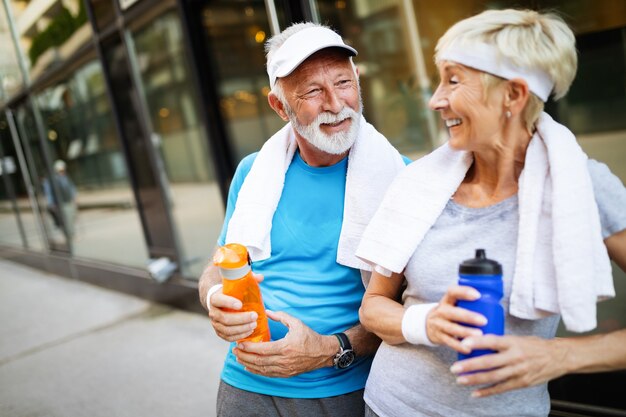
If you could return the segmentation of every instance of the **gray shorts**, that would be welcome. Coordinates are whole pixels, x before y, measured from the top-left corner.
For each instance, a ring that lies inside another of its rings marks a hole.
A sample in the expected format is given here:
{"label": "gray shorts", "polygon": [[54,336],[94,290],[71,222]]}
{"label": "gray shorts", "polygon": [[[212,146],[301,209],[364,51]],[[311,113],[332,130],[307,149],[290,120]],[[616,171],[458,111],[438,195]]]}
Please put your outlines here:
{"label": "gray shorts", "polygon": [[313,399],[285,398],[254,393],[236,388],[220,380],[217,398],[217,417],[364,417],[364,410],[363,389],[350,393],[333,397]]}
{"label": "gray shorts", "polygon": [[365,412],[364,417],[379,417],[366,403],[365,406]]}

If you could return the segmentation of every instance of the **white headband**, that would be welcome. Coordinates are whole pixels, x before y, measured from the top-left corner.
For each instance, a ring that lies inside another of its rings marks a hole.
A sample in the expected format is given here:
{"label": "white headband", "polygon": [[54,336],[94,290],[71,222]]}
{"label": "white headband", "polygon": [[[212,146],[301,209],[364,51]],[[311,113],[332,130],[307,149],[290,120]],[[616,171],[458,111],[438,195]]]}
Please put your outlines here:
{"label": "white headband", "polygon": [[342,38],[335,32],[328,28],[316,26],[304,29],[290,36],[272,55],[267,64],[267,71],[270,81],[270,87],[273,88],[277,78],[284,77],[288,75],[310,56],[316,52],[329,47],[337,47],[345,49],[349,54],[353,56],[357,55],[357,51],[344,43]]}
{"label": "white headband", "polygon": [[496,47],[492,45],[480,42],[467,45],[460,45],[459,42],[454,42],[438,55],[439,60],[448,60],[507,79],[520,78],[524,79],[527,83],[530,91],[540,98],[545,103],[554,87],[554,83],[548,74],[539,69],[524,68],[516,65],[508,59],[500,54]]}

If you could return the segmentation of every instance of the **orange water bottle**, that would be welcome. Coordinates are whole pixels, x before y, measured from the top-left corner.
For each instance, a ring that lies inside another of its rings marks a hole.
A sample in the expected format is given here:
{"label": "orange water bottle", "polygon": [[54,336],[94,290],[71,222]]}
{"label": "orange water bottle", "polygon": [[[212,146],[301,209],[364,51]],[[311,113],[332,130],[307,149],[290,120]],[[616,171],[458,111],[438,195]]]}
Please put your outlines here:
{"label": "orange water bottle", "polygon": [[242,308],[239,310],[224,309],[228,311],[255,311],[258,315],[257,322],[257,326],[252,334],[245,338],[238,341],[265,342],[270,340],[270,335],[268,322],[260,290],[258,283],[252,274],[250,261],[246,247],[240,244],[233,243],[229,243],[217,249],[213,259],[213,264],[219,267],[222,278],[223,289],[222,290],[224,294],[238,299],[242,302]]}

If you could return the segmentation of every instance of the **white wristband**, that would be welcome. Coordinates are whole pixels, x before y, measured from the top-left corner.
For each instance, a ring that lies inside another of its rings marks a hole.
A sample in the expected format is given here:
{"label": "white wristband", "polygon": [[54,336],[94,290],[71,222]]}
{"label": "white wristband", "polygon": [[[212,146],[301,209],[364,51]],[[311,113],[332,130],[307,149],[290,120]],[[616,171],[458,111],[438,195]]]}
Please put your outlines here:
{"label": "white wristband", "polygon": [[223,288],[222,284],[217,284],[213,286],[208,290],[207,295],[206,302],[207,310],[210,311],[210,298],[212,295],[214,293],[219,290]]}
{"label": "white wristband", "polygon": [[374,267],[374,271],[375,271],[382,275],[386,277],[391,277],[392,273],[392,271],[385,268],[377,264],[375,264]]}
{"label": "white wristband", "polygon": [[402,333],[407,342],[417,345],[436,346],[428,338],[426,330],[426,319],[428,314],[438,303],[431,303],[429,304],[419,304],[413,305],[406,309],[402,319]]}

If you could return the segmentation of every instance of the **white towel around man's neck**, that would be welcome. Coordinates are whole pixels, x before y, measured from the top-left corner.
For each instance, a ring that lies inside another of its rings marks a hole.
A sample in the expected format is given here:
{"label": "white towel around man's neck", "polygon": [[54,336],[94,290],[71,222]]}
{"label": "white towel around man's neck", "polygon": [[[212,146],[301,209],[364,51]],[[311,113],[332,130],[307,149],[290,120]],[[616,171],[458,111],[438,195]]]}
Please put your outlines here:
{"label": "white towel around man's neck", "polygon": [[[359,123],[359,129],[357,138],[349,153],[344,204],[343,222],[338,245],[337,262],[343,265],[368,271],[372,269],[370,265],[355,256],[356,248],[364,230],[393,179],[405,166],[404,160],[395,148],[374,127],[361,117]],[[282,193],[286,172],[290,165],[297,147],[294,131],[289,122],[265,143],[259,152],[239,192],[235,208],[228,225],[226,243],[235,242],[247,245],[252,261],[264,260],[271,256],[271,237],[272,220]]]}
{"label": "white towel around man's neck", "polygon": [[[598,211],[587,166],[587,158],[570,131],[543,112],[537,126],[537,132],[530,142],[520,180],[518,196],[520,217],[518,243],[509,309],[512,315],[525,319],[537,319],[553,313],[561,314],[567,330],[579,332],[588,331],[596,326],[596,301],[614,296],[610,262],[602,238]],[[435,222],[462,181],[472,162],[471,153],[452,150],[446,144],[414,163],[397,177],[367,229],[357,250],[357,257],[397,273],[402,271],[425,235]]]}

